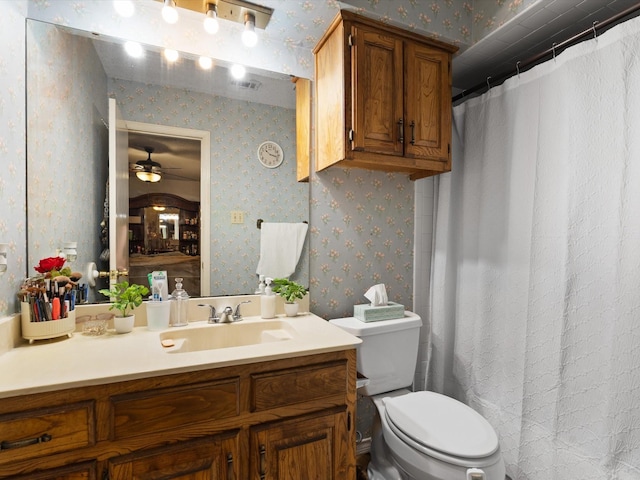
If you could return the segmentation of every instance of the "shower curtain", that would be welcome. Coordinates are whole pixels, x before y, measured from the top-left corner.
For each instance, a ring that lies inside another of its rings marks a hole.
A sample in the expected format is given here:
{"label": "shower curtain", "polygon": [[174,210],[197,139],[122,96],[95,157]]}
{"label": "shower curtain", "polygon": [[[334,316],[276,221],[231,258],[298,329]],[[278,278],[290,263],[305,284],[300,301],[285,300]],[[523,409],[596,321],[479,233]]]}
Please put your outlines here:
{"label": "shower curtain", "polygon": [[640,20],[634,18],[594,39],[584,42],[479,97],[454,108],[454,171],[435,180],[434,235],[431,281],[431,350],[427,388],[461,399],[485,416],[498,432],[508,474],[515,480],[640,479]]}

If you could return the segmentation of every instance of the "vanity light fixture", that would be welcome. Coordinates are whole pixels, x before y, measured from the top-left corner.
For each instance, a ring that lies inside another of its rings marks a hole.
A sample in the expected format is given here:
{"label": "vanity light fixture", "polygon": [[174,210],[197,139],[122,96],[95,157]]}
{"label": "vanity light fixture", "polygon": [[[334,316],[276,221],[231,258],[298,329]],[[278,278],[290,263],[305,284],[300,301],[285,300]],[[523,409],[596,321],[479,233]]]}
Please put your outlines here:
{"label": "vanity light fixture", "polygon": [[163,53],[165,58],[168,62],[173,63],[177,61],[179,57],[179,52],[173,49],[165,49]]}
{"label": "vanity light fixture", "polygon": [[139,171],[137,172],[136,173],[136,177],[140,180],[144,182],[151,183],[155,183],[160,181],[162,176],[158,173],[153,171]]}
{"label": "vanity light fixture", "polygon": [[219,29],[219,25],[217,17],[217,6],[212,3],[206,3],[206,17],[204,21],[204,28],[207,33],[212,34],[217,33]]}
{"label": "vanity light fixture", "polygon": [[233,64],[231,68],[231,75],[236,79],[238,80],[243,79],[246,73],[246,70],[244,66],[239,64]]}
{"label": "vanity light fixture", "polygon": [[6,272],[7,268],[7,256],[9,245],[10,244],[4,243],[0,243],[0,275],[2,275]]}
{"label": "vanity light fixture", "polygon": [[142,47],[139,43],[131,41],[127,41],[124,45],[125,50],[131,57],[138,58],[142,57],[144,55],[144,51]]}
{"label": "vanity light fixture", "polygon": [[179,16],[176,8],[176,4],[174,0],[164,0],[164,5],[162,9],[162,16],[165,21],[170,24],[175,24],[178,20]]}
{"label": "vanity light fixture", "polygon": [[255,29],[255,16],[253,13],[247,12],[245,14],[244,23],[245,27],[242,36],[242,41],[245,46],[250,47],[254,47],[257,43],[258,38]]}
{"label": "vanity light fixture", "polygon": [[114,8],[119,15],[127,18],[133,16],[135,12],[135,6],[132,0],[114,0],[113,2]]}
{"label": "vanity light fixture", "polygon": [[199,58],[198,63],[200,67],[204,70],[208,70],[212,68],[213,64],[213,62],[211,58],[203,56]]}

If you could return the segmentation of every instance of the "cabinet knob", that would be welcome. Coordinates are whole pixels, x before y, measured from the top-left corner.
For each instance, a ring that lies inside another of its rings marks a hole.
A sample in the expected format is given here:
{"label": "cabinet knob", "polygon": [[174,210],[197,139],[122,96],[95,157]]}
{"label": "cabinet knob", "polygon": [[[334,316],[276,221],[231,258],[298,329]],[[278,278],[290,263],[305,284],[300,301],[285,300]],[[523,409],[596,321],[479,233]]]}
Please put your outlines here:
{"label": "cabinet knob", "polygon": [[411,139],[410,143],[413,145],[415,145],[415,123],[413,120],[410,124],[411,130]]}

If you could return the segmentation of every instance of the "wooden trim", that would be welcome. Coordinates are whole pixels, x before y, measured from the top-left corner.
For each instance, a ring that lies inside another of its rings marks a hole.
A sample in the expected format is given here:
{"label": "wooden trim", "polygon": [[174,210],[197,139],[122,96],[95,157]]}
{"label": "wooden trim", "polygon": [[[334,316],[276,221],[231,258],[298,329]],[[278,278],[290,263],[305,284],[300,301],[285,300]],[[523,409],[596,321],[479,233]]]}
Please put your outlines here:
{"label": "wooden trim", "polygon": [[200,203],[187,200],[177,195],[166,193],[147,193],[129,200],[129,208],[142,208],[152,206],[174,207],[195,212],[199,212],[200,208]]}

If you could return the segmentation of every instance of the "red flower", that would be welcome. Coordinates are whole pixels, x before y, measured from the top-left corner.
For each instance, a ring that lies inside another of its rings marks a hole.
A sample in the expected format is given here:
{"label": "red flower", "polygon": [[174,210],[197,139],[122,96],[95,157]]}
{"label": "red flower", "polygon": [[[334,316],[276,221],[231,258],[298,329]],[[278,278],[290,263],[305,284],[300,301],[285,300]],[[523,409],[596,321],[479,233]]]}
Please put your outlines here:
{"label": "red flower", "polygon": [[61,257],[51,257],[45,258],[40,260],[39,264],[34,268],[37,272],[43,274],[55,270],[59,271],[65,263],[65,259]]}

